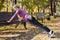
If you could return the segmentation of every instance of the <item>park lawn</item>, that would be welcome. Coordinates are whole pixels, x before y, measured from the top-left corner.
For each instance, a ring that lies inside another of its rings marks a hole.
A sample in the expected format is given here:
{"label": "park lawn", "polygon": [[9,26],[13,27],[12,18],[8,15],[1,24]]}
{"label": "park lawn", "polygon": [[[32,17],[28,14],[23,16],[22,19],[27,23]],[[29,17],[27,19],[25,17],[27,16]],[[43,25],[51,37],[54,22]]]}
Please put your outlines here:
{"label": "park lawn", "polygon": [[[59,38],[48,38],[48,39],[44,37],[47,35],[45,31],[45,35],[44,33],[42,34],[38,31],[40,31],[40,29],[36,30],[34,30],[36,27],[32,25],[27,22],[27,28],[31,30],[37,32],[35,33],[39,33],[35,35],[32,39],[38,40],[42,39],[40,40],[56,40],[54,39],[59,40],[60,40],[60,36]],[[60,34],[60,29],[59,31],[60,25],[59,28],[58,27],[59,24],[57,24],[57,26],[55,26],[55,24],[56,23],[58,23],[60,22],[60,17],[54,18],[52,17],[50,21],[49,22],[46,18],[43,23],[44,24],[46,24],[49,28],[54,30],[54,32],[57,32],[55,33],[59,32]],[[21,24],[16,28],[15,27],[14,28],[15,24],[11,24],[13,25],[2,26],[1,25],[0,30],[8,29],[24,29],[24,26]],[[28,33],[26,37],[28,37],[26,38],[32,37],[30,33],[28,36]],[[41,23],[42,23],[40,20],[38,21]],[[20,31],[21,31],[23,30],[18,30]],[[23,38],[25,37],[24,35]],[[51,24],[49,24],[50,22]],[[53,24],[54,24],[53,26],[52,24]],[[54,28],[52,28],[52,27],[53,27]],[[59,30],[56,30],[57,29]],[[13,31],[14,30],[12,30],[12,31]],[[15,30],[14,31],[15,33]],[[24,30],[24,31],[25,31],[26,30]],[[32,34],[33,34],[33,33],[32,32]],[[29,35],[30,35],[30,36],[29,37]],[[21,37],[22,37],[22,36],[21,35]],[[17,31],[17,30],[16,30],[16,31]]]}
{"label": "park lawn", "polygon": [[[16,24],[12,24],[10,25],[4,26],[0,26],[0,30],[9,29],[24,29],[24,26],[22,24],[18,24],[20,25],[16,28],[15,27]],[[54,18],[53,16],[49,17],[52,19],[49,21],[46,19],[42,22],[44,23],[42,24],[47,23],[48,26],[48,23],[53,22],[59,22],[60,21],[60,17]],[[32,29],[37,28],[33,26],[27,22],[27,28],[29,29],[31,29],[34,30]],[[38,21],[41,23],[42,23],[40,20]]]}

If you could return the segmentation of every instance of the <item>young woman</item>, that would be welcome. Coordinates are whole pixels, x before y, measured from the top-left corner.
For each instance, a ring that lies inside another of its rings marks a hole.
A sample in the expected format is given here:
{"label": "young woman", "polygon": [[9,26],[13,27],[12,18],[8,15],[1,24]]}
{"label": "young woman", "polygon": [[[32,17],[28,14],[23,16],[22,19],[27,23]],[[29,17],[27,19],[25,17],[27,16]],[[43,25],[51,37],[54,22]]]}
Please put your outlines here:
{"label": "young woman", "polygon": [[27,21],[33,25],[36,25],[34,26],[39,27],[43,29],[47,32],[48,32],[49,36],[48,34],[49,37],[53,37],[54,33],[54,32],[47,27],[40,23],[32,16],[26,13],[26,11],[22,9],[17,5],[14,5],[13,8],[16,12],[15,13],[8,22],[11,22],[16,15],[19,15],[21,18],[20,22],[22,20]]}

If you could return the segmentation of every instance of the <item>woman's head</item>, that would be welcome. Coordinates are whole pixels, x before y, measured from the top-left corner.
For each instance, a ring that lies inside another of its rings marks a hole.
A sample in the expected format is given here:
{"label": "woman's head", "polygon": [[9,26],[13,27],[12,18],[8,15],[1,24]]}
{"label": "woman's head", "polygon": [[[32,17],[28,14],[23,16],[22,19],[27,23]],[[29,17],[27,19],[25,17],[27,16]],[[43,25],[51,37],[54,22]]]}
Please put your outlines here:
{"label": "woman's head", "polygon": [[19,9],[20,7],[18,5],[14,5],[13,8],[15,11]]}

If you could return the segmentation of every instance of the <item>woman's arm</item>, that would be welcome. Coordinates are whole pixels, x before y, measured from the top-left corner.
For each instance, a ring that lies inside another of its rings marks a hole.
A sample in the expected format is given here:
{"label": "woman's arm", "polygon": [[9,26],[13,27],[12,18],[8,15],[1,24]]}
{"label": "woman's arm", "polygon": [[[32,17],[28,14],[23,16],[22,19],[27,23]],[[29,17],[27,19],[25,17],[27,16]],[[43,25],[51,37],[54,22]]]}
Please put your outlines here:
{"label": "woman's arm", "polygon": [[13,16],[12,16],[8,22],[11,22],[18,13],[18,12],[17,10]]}
{"label": "woman's arm", "polygon": [[18,18],[18,19],[20,22],[23,18],[19,16],[21,15],[17,14]]}

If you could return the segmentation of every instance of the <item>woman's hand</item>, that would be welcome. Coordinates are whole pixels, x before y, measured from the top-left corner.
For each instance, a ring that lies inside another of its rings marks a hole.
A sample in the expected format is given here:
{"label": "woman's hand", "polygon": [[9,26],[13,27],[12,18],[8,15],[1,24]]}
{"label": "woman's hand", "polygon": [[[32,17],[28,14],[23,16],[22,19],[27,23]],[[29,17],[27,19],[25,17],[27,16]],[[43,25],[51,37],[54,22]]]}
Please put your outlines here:
{"label": "woman's hand", "polygon": [[9,23],[11,21],[6,21]]}

